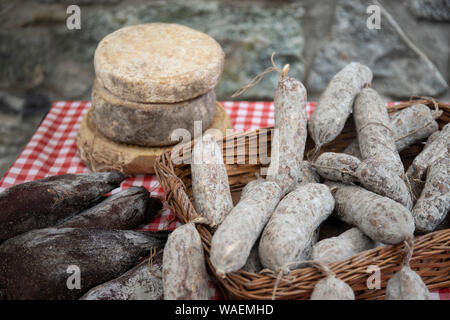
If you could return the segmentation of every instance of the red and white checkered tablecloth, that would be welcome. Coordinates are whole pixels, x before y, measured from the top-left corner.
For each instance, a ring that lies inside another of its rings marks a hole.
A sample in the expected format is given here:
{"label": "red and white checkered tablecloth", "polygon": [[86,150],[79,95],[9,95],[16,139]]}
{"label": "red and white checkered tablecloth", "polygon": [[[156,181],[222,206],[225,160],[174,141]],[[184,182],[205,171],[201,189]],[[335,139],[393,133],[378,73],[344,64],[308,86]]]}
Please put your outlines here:
{"label": "red and white checkered tablecloth", "polygon": [[[71,102],[59,101],[54,103],[48,114],[22,152],[0,181],[0,192],[14,185],[28,181],[39,179],[44,177],[68,173],[84,173],[89,172],[82,162],[77,153],[76,142],[77,133],[83,116],[91,105],[89,101],[77,101]],[[274,111],[272,102],[223,102],[223,105],[230,116],[234,130],[244,130],[268,127],[274,125]],[[111,193],[116,193],[131,186],[143,186],[151,191],[152,195],[164,198],[164,193],[155,176],[151,175],[138,175],[128,179],[122,183],[120,187]],[[156,218],[142,229],[147,230],[162,230],[167,229],[172,230],[179,225],[165,202],[163,214]],[[432,293],[432,299],[450,300],[450,289],[445,289]],[[215,287],[214,283],[211,279],[211,299],[220,299],[218,291]],[[316,105],[312,102],[307,105],[308,117]]]}

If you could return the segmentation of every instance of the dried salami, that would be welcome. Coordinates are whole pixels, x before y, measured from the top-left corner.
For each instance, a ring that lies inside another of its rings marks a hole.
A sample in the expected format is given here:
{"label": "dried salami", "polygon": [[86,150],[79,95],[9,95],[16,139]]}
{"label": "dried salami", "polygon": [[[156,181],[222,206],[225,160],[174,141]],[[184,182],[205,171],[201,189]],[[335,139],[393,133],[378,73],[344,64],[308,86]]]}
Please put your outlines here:
{"label": "dried salami", "polygon": [[205,218],[211,226],[220,224],[233,207],[232,199],[229,185],[227,172],[225,167],[221,150],[215,139],[212,135],[206,134],[201,140],[194,145],[191,164],[192,180],[192,188],[195,208],[198,214]]}
{"label": "dried salami", "polygon": [[98,200],[107,193],[118,187],[125,178],[125,176],[117,172],[97,172],[99,173],[79,174],[67,174],[48,177],[41,179],[24,183],[11,187],[0,193],[0,206],[2,210],[0,217],[0,241],[7,239],[31,230],[53,226],[68,218],[73,216],[90,205]]}
{"label": "dried salami", "polygon": [[275,133],[272,139],[271,160],[266,180],[276,182],[282,190],[283,194],[286,194],[302,176],[302,164],[307,134],[307,115],[306,110],[307,94],[304,85],[299,81],[290,77],[282,77],[279,82],[274,98],[275,114]]}
{"label": "dried salami", "polygon": [[357,228],[353,227],[336,237],[327,238],[320,241],[314,245],[311,259],[325,264],[344,260],[353,256],[363,251],[374,248],[374,242]]}
{"label": "dried salami", "polygon": [[[440,111],[436,112],[433,111],[428,107],[422,104],[417,104],[399,111],[393,114],[390,119],[390,126],[394,135],[396,147],[398,152],[402,151],[412,145],[425,139],[438,130],[439,128],[438,124],[435,119],[442,113]],[[355,139],[345,148],[344,153],[352,155],[358,158],[362,159],[358,141],[358,139]]]}
{"label": "dried salami", "polygon": [[208,276],[205,265],[205,261],[203,248],[200,237],[193,223],[188,223],[177,228],[170,235],[164,248],[163,259],[163,274],[164,300],[209,300],[209,295]]}
{"label": "dried salami", "polygon": [[398,152],[396,148],[395,142],[386,107],[378,93],[374,89],[366,87],[362,89],[355,101],[353,114],[359,142],[362,159],[375,159],[382,163],[393,172],[400,176],[404,176],[404,169]]}
{"label": "dried salami", "polygon": [[356,96],[364,85],[372,81],[372,72],[367,66],[354,62],[352,62],[342,69],[333,77],[325,90],[322,94],[314,110],[308,123],[309,132],[317,147],[334,140],[339,135],[343,128],[347,119],[352,111],[352,106]]}
{"label": "dried salami", "polygon": [[352,183],[356,181],[355,172],[358,167],[360,163],[359,159],[353,156],[343,153],[325,152],[320,155],[316,160],[313,165],[316,169],[319,174],[324,178],[329,180],[347,183]]}
{"label": "dried salami", "polygon": [[412,209],[413,203],[411,196],[406,183],[401,177],[395,174],[384,165],[375,159],[367,159],[361,162],[361,163],[356,171],[356,176],[361,185],[368,190],[396,201],[400,203],[410,210]]}
{"label": "dried salami", "polygon": [[263,266],[277,272],[282,271],[286,273],[295,268],[300,262],[308,259],[310,245],[317,229],[320,225],[332,212],[334,208],[334,200],[332,195],[326,186],[321,184],[312,183],[310,184],[301,185],[284,197],[278,205],[262,234],[259,247],[259,255]]}
{"label": "dried salami", "polygon": [[266,181],[254,187],[251,193],[246,196],[235,206],[215,232],[212,238],[210,256],[211,262],[218,275],[223,277],[228,273],[236,271],[243,267],[247,260],[251,250],[276,207],[282,196],[280,187],[274,182],[270,181]]}
{"label": "dried salami", "polygon": [[410,166],[407,171],[407,175],[413,179],[424,180],[424,176],[428,166],[449,152],[450,144],[450,124],[446,124],[439,133],[430,137],[421,153],[417,155]]}
{"label": "dried salami", "polygon": [[450,159],[449,152],[445,155],[433,163],[428,169],[426,182],[422,192],[412,212],[416,225],[416,230],[424,232],[428,232],[432,231],[444,220],[450,209]]}
{"label": "dried salami", "polygon": [[382,242],[388,244],[397,244],[412,236],[414,232],[414,220],[409,210],[398,202],[366,190],[360,187],[328,182],[327,183],[333,192],[336,203],[336,216],[345,222],[357,227],[365,234],[373,240]]}

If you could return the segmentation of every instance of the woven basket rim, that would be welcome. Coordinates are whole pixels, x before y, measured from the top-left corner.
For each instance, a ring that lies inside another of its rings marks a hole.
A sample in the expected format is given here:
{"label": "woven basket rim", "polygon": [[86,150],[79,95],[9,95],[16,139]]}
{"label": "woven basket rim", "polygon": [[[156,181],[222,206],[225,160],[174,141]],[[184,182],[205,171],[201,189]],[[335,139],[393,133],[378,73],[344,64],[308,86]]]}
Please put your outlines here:
{"label": "woven basket rim", "polygon": [[[335,273],[337,277],[345,281],[357,292],[357,299],[369,298],[374,299],[380,299],[384,297],[385,285],[390,276],[400,268],[402,261],[402,253],[403,243],[395,245],[388,245],[365,251],[348,259],[330,264],[328,268]],[[411,267],[419,272],[430,290],[450,287],[450,228],[414,237],[414,252],[411,262]],[[274,292],[274,288],[277,275],[270,272],[251,273],[241,270],[228,274],[223,278],[217,275],[209,259],[210,245],[211,238],[214,230],[204,225],[195,225],[201,237],[205,253],[206,264],[210,273],[214,276],[219,286],[220,291],[225,298],[269,300]],[[188,195],[186,187],[181,178],[176,175],[175,166],[171,159],[171,151],[167,151],[158,158],[155,163],[155,172],[166,194],[166,200],[177,217],[184,223],[195,219],[198,215]],[[281,277],[275,295],[275,299],[295,299],[308,297],[316,281],[324,276],[314,266],[294,270],[290,274]],[[416,104],[424,104],[431,108],[440,109],[444,111],[440,119],[447,123],[450,122],[450,104],[441,102],[429,97],[412,97],[409,101],[392,105],[387,107],[389,114]],[[376,262],[382,273],[391,275],[383,279],[382,289],[377,290],[369,290],[361,284],[364,277],[368,278],[367,266]],[[274,127],[270,127],[240,132],[223,138],[222,145],[239,136],[251,132],[256,135]]]}

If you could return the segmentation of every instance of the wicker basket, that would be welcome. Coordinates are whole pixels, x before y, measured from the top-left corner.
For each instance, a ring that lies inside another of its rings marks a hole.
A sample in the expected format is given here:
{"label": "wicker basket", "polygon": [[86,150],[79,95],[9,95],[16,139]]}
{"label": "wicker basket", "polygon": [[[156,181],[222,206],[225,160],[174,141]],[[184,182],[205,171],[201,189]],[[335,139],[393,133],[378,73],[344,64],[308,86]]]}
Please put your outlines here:
{"label": "wicker basket", "polygon": [[[363,252],[344,261],[333,263],[328,267],[353,288],[357,299],[384,299],[386,283],[401,266],[403,243],[393,246],[385,246]],[[173,153],[167,152],[158,158],[155,165],[156,174],[166,193],[168,203],[180,221],[187,222],[198,216],[192,203],[190,165],[178,164],[178,160],[190,157],[190,146],[186,146]],[[430,290],[450,287],[450,229],[445,229],[414,238],[414,254],[411,261],[411,268],[418,272]],[[234,200],[243,186],[255,177],[255,173],[261,169],[261,163],[249,164],[249,156],[257,154],[261,151],[269,151],[250,142],[254,139],[267,138],[267,148],[270,149],[270,127],[227,136],[221,141],[223,152]],[[224,278],[220,278],[215,272],[209,259],[210,246],[213,230],[203,225],[197,225],[205,251],[205,256],[208,269],[216,279],[223,296],[228,299],[248,299],[267,300],[272,298],[276,279],[275,275],[249,273],[242,270],[229,274]],[[309,299],[312,290],[317,281],[324,276],[312,266],[295,270],[280,280],[275,294],[275,299]],[[430,98],[417,98],[406,103],[388,107],[388,112],[392,113],[418,103],[426,104],[431,108],[439,107],[444,112],[438,121],[441,127],[450,121],[450,105],[437,102]],[[356,135],[351,116],[342,133],[332,142],[322,148],[321,152],[328,151],[341,152]],[[369,265],[377,265],[381,272],[381,289],[367,289],[367,281],[371,273],[367,271]],[[422,144],[416,144],[400,153],[406,168],[422,148]],[[308,137],[305,153],[313,148],[313,143]],[[231,159],[225,155],[230,148],[234,148],[235,154]],[[244,146],[246,157],[242,157]]]}

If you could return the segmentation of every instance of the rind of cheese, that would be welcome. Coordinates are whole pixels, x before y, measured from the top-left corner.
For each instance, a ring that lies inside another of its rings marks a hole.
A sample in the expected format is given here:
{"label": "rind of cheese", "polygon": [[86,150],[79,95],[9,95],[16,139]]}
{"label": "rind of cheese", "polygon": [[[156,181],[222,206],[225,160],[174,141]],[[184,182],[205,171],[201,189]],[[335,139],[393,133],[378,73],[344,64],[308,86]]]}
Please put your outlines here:
{"label": "rind of cheese", "polygon": [[95,73],[101,85],[117,96],[130,101],[148,103],[173,103],[192,99],[212,90],[219,82],[222,73],[225,54],[219,43],[206,34],[181,25],[162,23],[151,23],[125,27],[110,34],[101,40],[95,52],[94,61]]}
{"label": "rind of cheese", "polygon": [[[82,161],[90,170],[95,172],[102,171],[118,171],[123,173],[132,175],[139,174],[155,174],[154,167],[155,161],[163,152],[171,150],[172,146],[166,147],[142,147],[115,142],[102,135],[95,127],[92,122],[92,109],[89,110],[81,122],[77,137],[77,143],[78,153]],[[232,123],[225,109],[217,102],[217,109],[212,123],[209,128],[219,129],[225,135],[227,129],[232,129]]]}
{"label": "rind of cheese", "polygon": [[214,91],[211,91],[194,99],[183,102],[171,104],[146,104],[131,102],[116,97],[109,92],[95,80],[92,92],[92,120],[96,128],[106,137],[114,141],[129,144],[147,147],[158,147],[174,145],[179,141],[170,138],[173,130],[182,129],[188,130],[192,136],[194,133],[194,122],[200,120],[203,128],[208,128],[212,122],[216,109],[216,99]]}

